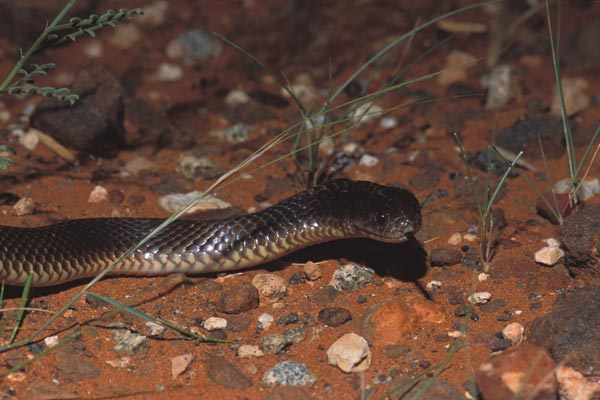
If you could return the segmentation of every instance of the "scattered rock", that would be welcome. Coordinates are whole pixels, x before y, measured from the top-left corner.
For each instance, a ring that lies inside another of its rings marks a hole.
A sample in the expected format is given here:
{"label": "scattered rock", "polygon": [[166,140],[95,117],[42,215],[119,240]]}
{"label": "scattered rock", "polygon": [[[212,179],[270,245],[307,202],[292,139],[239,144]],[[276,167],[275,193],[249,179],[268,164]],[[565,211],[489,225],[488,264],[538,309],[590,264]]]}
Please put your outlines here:
{"label": "scattered rock", "polygon": [[149,321],[145,323],[145,325],[148,331],[148,336],[153,337],[159,337],[163,334],[166,329],[163,325]]}
{"label": "scattered rock", "polygon": [[148,171],[156,169],[156,164],[144,157],[136,155],[128,161],[123,168],[123,170],[133,175],[138,175],[142,171]]}
{"label": "scattered rock", "polygon": [[138,42],[141,36],[140,30],[137,28],[136,24],[119,24],[113,29],[111,37],[109,35],[108,41],[114,46],[120,49],[125,50],[129,49]]}
{"label": "scattered rock", "polygon": [[260,348],[264,353],[271,354],[279,354],[292,343],[285,335],[281,334],[268,334],[261,337]]}
{"label": "scattered rock", "polygon": [[542,248],[535,253],[535,262],[548,266],[552,266],[556,264],[564,255],[564,251],[560,247],[560,243],[554,239],[550,237],[547,241],[548,246]]}
{"label": "scattered rock", "polygon": [[243,390],[250,388],[252,385],[252,380],[237,369],[238,368],[221,357],[212,355],[208,355],[208,359],[204,363],[206,373],[209,379],[218,385],[228,389]]}
{"label": "scattered rock", "polygon": [[237,356],[242,359],[247,358],[256,358],[261,357],[264,355],[263,351],[258,347],[260,346],[250,345],[242,345],[238,348],[237,352]]}
{"label": "scattered rock", "polygon": [[600,276],[600,265],[597,254],[597,240],[600,230],[600,210],[594,209],[587,209],[578,212],[566,218],[561,228],[561,239],[565,252],[565,261],[570,273],[575,276],[584,276],[596,277]]}
{"label": "scattered rock", "polygon": [[224,141],[228,143],[237,144],[246,142],[249,138],[250,128],[247,124],[240,123],[232,126],[226,129],[213,131],[218,136]]}
{"label": "scattered rock", "polygon": [[352,316],[349,310],[343,308],[337,307],[331,307],[329,308],[325,308],[320,310],[317,317],[318,321],[328,326],[333,327],[338,327],[351,320]]}
{"label": "scattered rock", "polygon": [[514,345],[521,343],[523,340],[524,327],[520,324],[515,322],[508,325],[502,330],[502,334],[504,338],[508,340]]}
{"label": "scattered rock", "polygon": [[242,332],[246,330],[250,325],[252,321],[251,319],[243,315],[229,315],[226,317],[227,323],[227,331],[234,332]]}
{"label": "scattered rock", "polygon": [[371,353],[367,341],[363,338],[353,333],[347,333],[331,345],[327,352],[328,361],[330,365],[335,365],[343,371],[347,373],[364,371],[369,368],[371,360]]}
{"label": "scattered rock", "polygon": [[149,81],[170,82],[175,82],[179,80],[183,77],[183,69],[179,65],[165,62],[161,62],[158,67],[155,73],[149,77]]}
{"label": "scattered rock", "polygon": [[299,319],[297,313],[289,313],[277,319],[277,325],[282,326],[290,325],[293,324],[298,323]]}
{"label": "scattered rock", "polygon": [[446,58],[446,66],[437,77],[437,82],[443,86],[448,86],[454,83],[466,80],[467,76],[467,70],[475,64],[476,60],[475,56],[469,53],[454,50],[449,53]]}
{"label": "scattered rock", "polygon": [[16,215],[21,216],[33,214],[35,210],[35,203],[33,199],[28,197],[21,197],[13,206]]}
{"label": "scattered rock", "polygon": [[379,158],[372,155],[367,154],[363,154],[365,155],[362,155],[359,161],[359,165],[362,166],[370,168],[374,167],[378,164],[379,160]]}
{"label": "scattered rock", "polygon": [[600,315],[600,286],[589,286],[562,294],[558,298],[553,307],[553,311],[535,319],[531,325],[528,337],[528,341],[548,349],[556,362],[563,362],[567,365],[576,369],[586,375],[596,375],[600,373]]}
{"label": "scattered rock", "polygon": [[299,272],[293,274],[287,282],[291,285],[296,285],[301,284],[306,282],[307,278],[306,274],[303,272]]}
{"label": "scattered rock", "polygon": [[554,375],[554,363],[545,349],[526,343],[505,351],[498,356],[482,363],[476,374],[476,382],[482,397],[488,400],[501,400],[513,398],[548,399],[557,399],[557,384]]}
{"label": "scattered rock", "polygon": [[127,354],[132,355],[136,353],[142,346],[146,344],[146,336],[133,332],[120,323],[115,323],[111,324],[113,340],[114,344],[113,347],[115,351],[119,352],[123,352]]}
{"label": "scattered rock", "polygon": [[583,375],[571,368],[561,365],[556,370],[556,377],[560,389],[561,399],[566,400],[587,400],[598,399],[600,395],[600,382],[596,382],[586,379]]}
{"label": "scattered rock", "polygon": [[[575,78],[563,77],[561,80],[562,91],[567,117],[571,117],[590,105],[590,97],[583,93],[585,89],[589,88],[589,84],[584,78]],[[555,87],[555,91],[551,107],[551,114],[560,117],[562,114],[558,94]]]}
{"label": "scattered rock", "polygon": [[273,315],[266,313],[264,313],[259,316],[258,321],[258,325],[259,329],[265,330],[269,328],[270,327],[274,320],[274,319]]}
{"label": "scattered rock", "polygon": [[286,295],[287,291],[287,287],[285,279],[275,274],[256,274],[252,280],[252,284],[258,291],[261,296],[267,298],[272,301],[278,300],[282,298]]}
{"label": "scattered rock", "polygon": [[88,200],[88,202],[93,203],[98,203],[109,200],[108,199],[108,190],[102,186],[95,186],[93,190],[90,193]]}
{"label": "scattered rock", "polygon": [[257,289],[251,284],[247,282],[241,282],[234,287],[233,287],[224,291],[218,299],[216,307],[219,312],[230,314],[237,314],[258,307],[259,301],[259,294]]}
{"label": "scattered rock", "polygon": [[496,145],[517,154],[522,150],[530,158],[541,159],[540,142],[544,150],[544,156],[548,159],[555,159],[561,156],[564,152],[564,137],[562,121],[558,118],[544,115],[542,116],[533,116],[525,115],[506,128],[502,129],[495,135]]}
{"label": "scattered rock", "polygon": [[[169,212],[174,213],[183,209],[193,201],[201,196],[203,192],[196,191],[182,194],[181,193],[168,195],[158,198],[158,203],[160,207]],[[228,208],[232,205],[212,195],[206,195],[191,208],[188,212],[190,214],[202,211]]]}
{"label": "scattered rock", "polygon": [[337,269],[334,273],[329,285],[340,291],[351,291],[364,286],[371,281],[374,275],[374,270],[370,268],[355,264],[346,264]]}
{"label": "scattered rock", "polygon": [[194,180],[197,179],[215,179],[219,177],[224,173],[218,165],[208,158],[204,157],[196,157],[191,155],[187,155],[180,158],[178,167],[178,171],[182,173],[186,178]]}
{"label": "scattered rock", "polygon": [[73,382],[77,382],[86,379],[96,378],[101,375],[101,370],[93,364],[83,358],[71,342],[63,346],[58,347],[55,351],[56,362],[54,365],[64,376],[59,375],[59,379],[64,379]]}
{"label": "scattered rock", "polygon": [[213,317],[209,317],[203,322],[202,327],[207,330],[209,331],[220,330],[225,330],[227,327],[228,322],[227,320],[223,318]]}
{"label": "scattered rock", "polygon": [[322,277],[322,273],[321,269],[318,264],[314,263],[315,262],[308,261],[304,266],[302,271],[306,274],[307,278],[311,281],[315,281],[321,278]]}
{"label": "scattered rock", "polygon": [[457,264],[460,262],[462,255],[459,251],[453,249],[447,248],[436,248],[431,251],[429,255],[429,259],[431,266],[449,266]]}
{"label": "scattered rock", "polygon": [[284,361],[277,364],[265,373],[261,381],[261,385],[266,387],[279,386],[297,386],[310,385],[316,382],[316,377],[308,368],[305,364],[289,361]]}
{"label": "scattered rock", "polygon": [[218,57],[223,49],[218,39],[201,30],[194,29],[188,31],[169,42],[166,48],[166,53],[168,57],[182,59],[185,65],[190,66],[199,65],[211,59]]}
{"label": "scattered rock", "polygon": [[117,78],[105,68],[99,64],[92,64],[81,70],[71,88],[72,92],[77,93],[81,98],[72,106],[56,99],[47,99],[36,108],[31,118],[31,125],[36,128],[51,135],[65,146],[81,151],[97,155],[106,155],[112,153],[124,144],[124,137],[123,116],[124,112],[123,99],[123,91]]}
{"label": "scattered rock", "polygon": [[176,378],[182,374],[187,370],[194,358],[192,354],[184,354],[171,358],[171,368],[172,378]]}
{"label": "scattered rock", "polygon": [[483,78],[483,86],[487,92],[485,110],[496,110],[501,109],[509,103],[513,99],[522,95],[521,78],[522,74],[520,70],[514,67],[506,65],[501,65],[494,68],[488,75]]}
{"label": "scattered rock", "polygon": [[233,107],[250,102],[250,98],[246,92],[242,90],[236,90],[231,90],[227,95],[225,98],[225,102],[228,106]]}
{"label": "scattered rock", "polygon": [[488,303],[492,296],[491,293],[487,292],[478,292],[471,294],[468,299],[471,304],[483,304]]}
{"label": "scattered rock", "polygon": [[35,129],[31,129],[19,136],[18,140],[21,145],[27,149],[31,151],[35,149],[35,148],[39,142],[39,138]]}

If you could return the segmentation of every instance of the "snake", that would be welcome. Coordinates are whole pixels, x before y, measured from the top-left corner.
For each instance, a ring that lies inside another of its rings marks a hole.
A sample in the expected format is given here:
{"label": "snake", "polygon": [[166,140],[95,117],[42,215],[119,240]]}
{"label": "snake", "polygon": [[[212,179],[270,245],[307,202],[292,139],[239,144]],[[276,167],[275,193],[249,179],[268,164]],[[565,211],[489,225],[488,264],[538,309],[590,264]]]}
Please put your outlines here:
{"label": "snake", "polygon": [[[270,262],[302,248],[338,239],[355,238],[366,238],[389,243],[400,243],[409,240],[419,230],[421,223],[421,207],[413,193],[401,186],[385,186],[370,182],[338,179],[301,192],[258,212],[217,219],[199,220],[178,219],[159,232],[111,271],[110,275],[139,276],[154,276],[174,273],[203,274],[243,269]],[[161,224],[165,220],[158,218],[86,218],[66,220],[46,226],[32,227],[0,226],[0,280],[9,285],[23,286],[31,274],[31,286],[49,286],[95,276],[117,260]]]}

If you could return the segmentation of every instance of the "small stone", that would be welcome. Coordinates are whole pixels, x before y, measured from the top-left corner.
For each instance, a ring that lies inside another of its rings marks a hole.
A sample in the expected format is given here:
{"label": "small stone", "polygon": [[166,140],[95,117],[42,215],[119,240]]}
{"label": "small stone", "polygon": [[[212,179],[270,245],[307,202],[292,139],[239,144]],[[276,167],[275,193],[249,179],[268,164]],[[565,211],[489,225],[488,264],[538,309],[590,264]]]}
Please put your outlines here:
{"label": "small stone", "polygon": [[514,345],[521,343],[523,340],[524,327],[520,324],[515,322],[508,325],[502,330],[502,334],[504,338],[508,340]]}
{"label": "small stone", "polygon": [[250,345],[242,345],[238,348],[237,352],[237,356],[242,359],[247,358],[256,358],[264,356],[264,355],[263,351],[258,347],[260,346]]}
{"label": "small stone", "polygon": [[51,335],[53,336],[49,336],[44,339],[44,344],[49,348],[56,346],[59,342],[59,337],[56,335]]}
{"label": "small stone", "polygon": [[430,291],[439,291],[442,287],[442,282],[440,281],[435,280],[428,282],[426,285],[426,289],[428,289]]}
{"label": "small stone", "polygon": [[448,240],[448,243],[452,245],[458,245],[462,240],[462,235],[459,233],[453,233]]}
{"label": "small stone", "polygon": [[316,382],[317,378],[308,368],[305,364],[289,361],[284,361],[277,364],[265,373],[261,381],[261,385],[266,387],[281,386],[297,386],[310,385]]}
{"label": "small stone", "polygon": [[[583,93],[585,89],[589,88],[589,84],[584,78],[573,78],[565,77],[561,79],[562,93],[567,116],[567,117],[571,117],[590,105],[590,97]],[[555,87],[555,91],[551,108],[551,114],[559,117],[562,115],[559,97]]]}
{"label": "small stone", "polygon": [[306,333],[302,327],[298,327],[296,328],[289,328],[284,331],[284,335],[286,339],[289,343],[299,343],[303,341],[306,337]]}
{"label": "small stone", "polygon": [[440,247],[432,250],[429,255],[429,258],[431,266],[449,266],[457,264],[460,262],[462,256],[460,252],[453,249]]}
{"label": "small stone", "polygon": [[16,215],[20,216],[32,214],[35,210],[35,203],[33,199],[28,197],[22,197],[13,205],[13,209],[15,210]]}
{"label": "small stone", "polygon": [[[183,209],[193,201],[203,195],[202,192],[196,191],[187,193],[181,194],[182,193],[167,195],[159,198],[158,203],[160,207],[169,212],[174,213]],[[187,212],[191,214],[196,212],[210,210],[228,208],[232,205],[212,195],[206,195],[200,200]]]}
{"label": "small stone", "polygon": [[130,366],[131,364],[131,357],[127,356],[124,356],[119,358],[111,360],[107,360],[105,363],[114,368],[126,368]]}
{"label": "small stone", "polygon": [[507,349],[511,347],[512,346],[512,342],[510,340],[502,338],[498,338],[498,339],[493,340],[491,344],[490,345],[491,351],[495,352]]}
{"label": "small stone", "polygon": [[348,117],[353,124],[359,125],[366,122],[379,117],[383,116],[383,111],[382,107],[377,104],[371,102],[367,102],[362,104],[351,112]]}
{"label": "small stone", "polygon": [[568,400],[588,400],[597,399],[600,392],[600,382],[586,379],[582,374],[567,366],[561,365],[556,369],[556,377],[560,389],[561,399]]}
{"label": "small stone", "polygon": [[306,275],[310,281],[315,281],[321,278],[322,276],[322,272],[320,267],[316,263],[309,261],[304,265],[303,270],[303,271]]}
{"label": "small stone", "polygon": [[156,164],[145,158],[140,156],[135,156],[127,162],[123,168],[123,170],[133,175],[138,175],[142,171],[150,171],[156,169]]}
{"label": "small stone", "polygon": [[248,125],[240,123],[227,128],[222,131],[222,139],[229,143],[236,144],[243,143],[247,141],[249,137],[249,133],[250,129]]}
{"label": "small stone", "polygon": [[227,95],[225,99],[225,103],[229,106],[233,107],[239,105],[248,103],[250,100],[250,98],[246,92],[242,90],[231,90]]}
{"label": "small stone", "polygon": [[176,378],[185,372],[188,368],[193,360],[193,354],[184,354],[171,358],[171,368],[172,378]]}
{"label": "small stone", "polygon": [[497,110],[502,108],[509,103],[509,101],[519,96],[522,94],[521,82],[521,71],[511,66],[501,65],[494,68],[483,80],[483,85],[487,90],[487,94],[485,108],[487,110]]}
{"label": "small stone", "polygon": [[538,250],[535,254],[535,262],[548,266],[554,266],[564,255],[564,251],[560,247],[548,246]]}
{"label": "small stone", "polygon": [[466,80],[468,68],[474,65],[476,61],[476,57],[472,54],[455,50],[450,52],[447,56],[445,68],[437,75],[437,82],[443,86],[448,86],[454,83]]}
{"label": "small stone", "polygon": [[220,177],[223,173],[222,169],[218,165],[208,158],[204,157],[196,157],[191,155],[182,156],[178,165],[178,171],[187,178],[192,180],[201,179],[214,179]]}
{"label": "small stone", "polygon": [[148,336],[153,337],[159,337],[163,334],[166,329],[163,325],[154,322],[148,321],[145,325],[148,331]]}
{"label": "small stone", "polygon": [[359,165],[361,166],[370,167],[368,168],[374,167],[378,164],[379,160],[380,159],[376,157],[368,154],[364,154],[360,159],[359,161]]}
{"label": "small stone", "polygon": [[183,69],[178,65],[170,63],[163,62],[159,64],[158,69],[152,79],[157,81],[164,82],[175,82],[179,80],[183,77]]}
{"label": "small stone", "polygon": [[298,314],[296,313],[290,313],[280,317],[277,321],[277,325],[282,326],[284,326],[297,323],[299,319],[298,318]]}
{"label": "small stone", "polygon": [[306,282],[307,278],[306,274],[303,272],[299,272],[293,274],[288,281],[290,285],[296,285],[301,284]]}
{"label": "small stone", "polygon": [[392,129],[397,127],[398,125],[398,119],[393,117],[385,117],[380,120],[380,122],[379,126],[384,129]]}
{"label": "small stone", "polygon": [[355,264],[346,264],[337,269],[334,273],[329,285],[340,291],[351,291],[364,286],[371,281],[374,275],[374,270],[370,268]]}
{"label": "small stone", "polygon": [[212,355],[209,355],[207,360],[204,365],[206,374],[212,381],[218,385],[228,389],[241,390],[246,390],[252,386],[252,380],[239,371],[238,368],[221,357]]}
{"label": "small stone", "polygon": [[103,201],[107,201],[108,199],[108,191],[107,189],[103,187],[98,185],[92,191],[89,196],[88,201],[88,202],[93,203],[99,203]]}
{"label": "small stone", "polygon": [[169,2],[165,0],[159,0],[149,4],[145,4],[143,10],[143,14],[136,16],[136,22],[144,24],[154,28],[160,26],[165,20],[166,11],[168,10],[169,6]]}
{"label": "small stone", "polygon": [[218,299],[216,307],[219,312],[230,314],[237,314],[258,307],[259,301],[259,294],[257,289],[251,284],[247,282],[240,282],[238,285],[222,292],[220,298]]}
{"label": "small stone", "polygon": [[117,323],[112,326],[113,329],[112,334],[114,343],[113,347],[115,351],[120,352],[124,352],[131,355],[136,353],[143,345],[145,345],[147,340],[145,336],[131,331],[131,330],[125,328],[123,324]]}
{"label": "small stone", "polygon": [[317,317],[318,321],[328,326],[334,327],[338,327],[351,320],[352,316],[349,310],[343,308],[337,307],[331,307],[320,310]]}
{"label": "small stone", "polygon": [[119,24],[112,29],[112,34],[108,40],[113,46],[125,50],[129,49],[140,39],[141,35],[140,31],[135,24]]}
{"label": "small stone", "polygon": [[178,58],[183,59],[185,65],[192,66],[201,64],[211,59],[218,57],[222,50],[222,46],[218,40],[204,31],[194,29],[188,31],[169,42],[166,48],[166,53],[169,58]]}
{"label": "small stone", "polygon": [[203,328],[209,331],[220,330],[226,330],[228,321],[227,320],[223,318],[213,317],[209,317],[202,324]]}
{"label": "small stone", "polygon": [[281,334],[267,334],[261,338],[260,348],[264,353],[271,354],[278,354],[291,344],[291,343],[285,335]]}
{"label": "small stone", "polygon": [[20,135],[18,140],[20,144],[30,151],[35,149],[37,145],[39,142],[39,138],[36,132],[36,130],[31,129],[24,133],[25,134]]}
{"label": "small stone", "polygon": [[491,298],[491,293],[487,292],[477,292],[472,294],[471,294],[468,299],[471,304],[484,304],[488,302]]}
{"label": "small stone", "polygon": [[343,336],[335,342],[327,351],[328,361],[330,365],[335,365],[343,371],[347,373],[364,371],[369,368],[371,360],[371,352],[368,344],[366,340],[360,336],[353,333],[350,333]]}
{"label": "small stone", "polygon": [[530,344],[525,343],[505,351],[498,356],[483,362],[476,373],[476,383],[482,397],[488,400],[501,400],[515,398],[548,399],[556,399],[557,385],[554,375],[554,363],[546,350]]}
{"label": "small stone", "polygon": [[287,287],[285,279],[275,274],[257,274],[252,280],[252,284],[258,291],[261,297],[267,298],[272,301],[278,300],[282,298],[286,295],[287,291]]}
{"label": "small stone", "polygon": [[266,313],[264,313],[259,316],[258,321],[258,328],[264,330],[268,329],[271,325],[273,323],[274,319],[273,315]]}

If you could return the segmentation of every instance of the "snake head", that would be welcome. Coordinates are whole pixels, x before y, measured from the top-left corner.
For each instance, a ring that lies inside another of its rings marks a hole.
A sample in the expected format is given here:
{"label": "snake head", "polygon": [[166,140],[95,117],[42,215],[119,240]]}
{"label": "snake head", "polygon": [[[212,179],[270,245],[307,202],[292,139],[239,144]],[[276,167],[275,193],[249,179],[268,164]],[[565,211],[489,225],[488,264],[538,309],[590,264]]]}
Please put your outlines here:
{"label": "snake head", "polygon": [[415,196],[407,189],[396,186],[385,186],[369,183],[369,190],[368,195],[363,194],[356,197],[357,201],[352,208],[353,212],[347,216],[348,225],[352,227],[354,231],[353,236],[365,237],[384,242],[397,243],[406,241],[410,235],[416,233],[421,225],[421,212],[419,203]]}

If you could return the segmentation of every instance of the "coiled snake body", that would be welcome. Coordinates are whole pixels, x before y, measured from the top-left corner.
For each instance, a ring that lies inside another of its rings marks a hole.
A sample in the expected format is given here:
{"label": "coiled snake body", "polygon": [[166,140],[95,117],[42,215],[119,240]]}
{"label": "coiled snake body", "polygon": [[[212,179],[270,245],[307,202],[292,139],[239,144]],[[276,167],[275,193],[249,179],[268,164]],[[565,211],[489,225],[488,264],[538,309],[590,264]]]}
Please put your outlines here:
{"label": "coiled snake body", "polygon": [[[260,212],[223,219],[205,221],[177,220],[154,237],[111,272],[120,275],[161,275],[177,272],[196,274],[245,268],[271,261],[304,247],[337,239],[363,237],[386,242],[403,242],[420,227],[421,216],[419,203],[412,193],[404,188],[384,186],[368,182],[335,180],[324,185],[302,192]],[[95,218],[64,221],[53,225],[31,228],[23,228],[0,226],[0,280],[11,285],[23,285],[31,272],[34,286],[54,285],[77,279],[95,276],[148,234],[161,223],[162,219],[132,218]]]}

